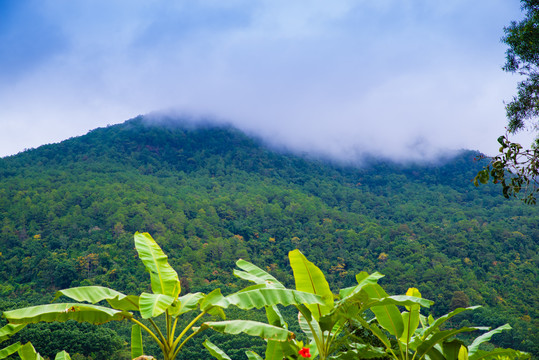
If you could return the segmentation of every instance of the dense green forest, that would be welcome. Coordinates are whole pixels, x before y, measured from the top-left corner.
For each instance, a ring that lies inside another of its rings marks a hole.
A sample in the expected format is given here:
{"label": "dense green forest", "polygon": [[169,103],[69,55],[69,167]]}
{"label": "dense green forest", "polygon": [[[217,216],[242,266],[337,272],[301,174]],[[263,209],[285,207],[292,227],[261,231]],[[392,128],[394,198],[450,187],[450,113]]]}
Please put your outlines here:
{"label": "dense green forest", "polygon": [[[481,309],[457,319],[463,324],[474,323],[496,327],[508,321],[514,329],[494,338],[493,343],[539,354],[538,271],[539,208],[503,198],[495,185],[475,188],[471,181],[483,165],[473,160],[478,154],[467,150],[434,164],[398,164],[371,158],[359,167],[306,158],[270,149],[260,141],[230,127],[209,125],[194,126],[187,123],[149,124],[141,117],[111,127],[96,129],[86,135],[0,159],[0,311],[50,301],[57,289],[83,285],[105,285],[126,293],[140,293],[148,287],[143,266],[137,261],[132,239],[136,231],[149,231],[169,256],[170,264],[178,271],[184,291],[208,291],[219,286],[225,293],[246,285],[231,274],[236,260],[242,258],[270,271],[285,285],[293,282],[287,254],[296,247],[321,268],[334,288],[352,285],[358,271],[379,272],[386,275],[380,282],[390,293],[403,294],[410,287],[418,287],[425,298],[436,301],[431,311],[438,316],[460,306],[483,305]],[[98,348],[87,346],[70,352],[101,359],[100,350],[120,351],[129,334],[119,325],[96,330]],[[20,333],[37,345],[52,325],[38,325]],[[80,324],[72,324],[70,332],[85,331]],[[41,341],[52,346],[50,338]]]}

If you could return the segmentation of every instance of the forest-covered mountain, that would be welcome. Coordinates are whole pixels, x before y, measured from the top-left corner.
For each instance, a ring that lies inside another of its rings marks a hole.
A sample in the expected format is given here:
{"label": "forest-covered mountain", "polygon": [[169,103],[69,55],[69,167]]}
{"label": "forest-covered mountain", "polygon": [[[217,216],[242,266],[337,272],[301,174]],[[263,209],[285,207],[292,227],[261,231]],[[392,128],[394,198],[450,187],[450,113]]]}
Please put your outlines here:
{"label": "forest-covered mountain", "polygon": [[478,154],[467,150],[436,165],[400,164],[374,160],[360,167],[340,165],[271,150],[260,141],[230,127],[208,125],[196,127],[186,124],[148,124],[142,116],[121,124],[98,129],[58,144],[48,145],[0,160],[0,310],[49,301],[57,289],[92,284],[108,286],[131,294],[147,290],[143,265],[137,261],[132,239],[134,231],[147,231],[158,241],[180,276],[185,291],[206,291],[219,286],[224,292],[245,285],[231,275],[235,261],[241,257],[267,269],[279,279],[293,287],[287,252],[297,247],[326,273],[333,289],[351,285],[358,271],[379,271],[387,276],[380,282],[392,294],[404,294],[409,287],[417,287],[426,298],[436,301],[432,311],[438,316],[458,306],[483,305],[482,309],[461,317],[459,321],[494,326],[509,322],[514,329],[494,339],[497,344],[539,354],[538,281],[539,208],[504,198],[493,184],[476,188],[471,181],[482,165],[473,159]]}

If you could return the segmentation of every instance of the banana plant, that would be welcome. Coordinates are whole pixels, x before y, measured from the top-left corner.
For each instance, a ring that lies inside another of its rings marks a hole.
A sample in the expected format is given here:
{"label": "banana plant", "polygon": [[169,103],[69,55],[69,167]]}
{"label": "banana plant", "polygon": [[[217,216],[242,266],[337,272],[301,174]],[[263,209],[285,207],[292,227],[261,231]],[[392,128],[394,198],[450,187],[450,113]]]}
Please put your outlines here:
{"label": "banana plant", "polygon": [[[310,356],[314,358],[318,357],[322,360],[334,358],[341,348],[343,342],[341,336],[346,327],[360,312],[378,305],[393,304],[413,306],[417,305],[428,306],[432,303],[427,300],[412,296],[390,296],[371,298],[362,289],[369,286],[374,286],[383,275],[376,273],[370,275],[364,272],[357,275],[358,285],[340,291],[339,295],[333,294],[322,271],[311,262],[298,250],[294,250],[289,253],[289,258],[293,271],[297,291],[304,292],[319,296],[322,302],[297,304],[299,326],[310,341],[310,345],[304,346],[302,342],[296,340],[278,343],[273,341],[268,341],[265,356],[265,360],[277,360]],[[284,285],[271,275],[258,267],[244,260],[239,260],[236,264],[241,270],[233,270],[236,276],[267,288],[285,289]],[[265,307],[269,323],[276,326],[287,327],[277,307]],[[248,353],[247,357],[254,359],[262,358],[256,354]],[[212,348],[212,344],[206,342],[208,350]],[[215,350],[214,356],[218,357],[219,352]]]}
{"label": "banana plant", "polygon": [[[435,320],[432,316],[426,317],[420,314],[421,308],[429,308],[434,302],[422,298],[421,293],[416,288],[410,288],[405,295],[389,296],[377,282],[383,275],[376,273],[370,274],[363,272],[356,275],[357,285],[339,290],[339,295],[333,295],[322,271],[312,263],[298,249],[288,253],[297,290],[319,295],[324,303],[295,305],[299,309],[298,319],[300,327],[310,341],[309,354],[312,358],[345,360],[352,359],[391,357],[398,360],[421,360],[425,358],[437,360],[474,360],[493,359],[500,355],[510,358],[527,358],[529,354],[510,349],[498,349],[488,352],[479,350],[479,345],[501,331],[510,329],[509,325],[502,326],[479,337],[467,348],[462,341],[453,338],[459,333],[488,329],[483,327],[465,327],[457,329],[441,330],[441,326],[452,317],[464,311],[472,310],[478,307],[460,308]],[[268,288],[285,288],[282,284],[270,274],[250,263],[240,260],[236,265],[242,270],[235,270],[234,275]],[[294,340],[284,343],[268,342],[265,359],[272,360],[287,358],[296,359],[303,344]],[[358,323],[369,331],[382,343],[383,347],[355,342],[348,329]],[[277,308],[273,306],[266,309],[270,324],[287,328],[280,315]],[[217,359],[226,359],[215,345],[206,341],[205,345]],[[369,321],[366,320],[366,310],[371,310],[375,317]],[[259,355],[247,353],[248,359],[262,359]],[[399,306],[406,309],[401,313]]]}
{"label": "banana plant", "polygon": [[[495,359],[502,355],[508,359],[529,358],[530,354],[511,349],[496,349],[492,351],[479,350],[479,345],[489,340],[495,334],[511,329],[507,323],[476,338],[470,346],[466,346],[463,342],[455,338],[456,335],[465,332],[490,330],[486,327],[465,327],[442,330],[441,327],[452,317],[465,311],[473,310],[479,307],[458,308],[451,312],[435,320],[432,316],[426,317],[420,314],[420,308],[419,304],[405,307],[407,311],[400,312],[394,304],[378,305],[371,308],[375,316],[370,322],[361,317],[356,318],[364,328],[370,330],[381,342],[385,348],[375,348],[367,344],[363,344],[362,351],[355,349],[350,351],[350,358],[344,354],[338,359],[367,358],[360,353],[365,350],[378,351],[385,350],[386,354],[397,360],[420,360],[424,359],[447,360],[472,360]],[[386,296],[381,288],[374,286],[364,288],[369,296]],[[406,294],[421,297],[420,292],[415,288],[410,288]]]}
{"label": "banana plant", "polygon": [[[139,256],[150,276],[152,293],[144,292],[138,296],[124,294],[109,288],[98,286],[86,286],[61,290],[56,293],[55,300],[63,295],[77,302],[47,304],[3,312],[3,316],[13,325],[43,322],[75,320],[99,324],[127,319],[133,323],[131,337],[131,357],[135,358],[143,355],[142,333],[146,332],[160,348],[165,360],[172,360],[176,358],[185,344],[196,335],[207,329],[230,334],[243,333],[276,342],[284,342],[293,337],[293,333],[284,328],[264,323],[245,320],[226,320],[224,309],[233,306],[246,310],[278,305],[323,304],[321,297],[314,294],[289,289],[254,286],[224,297],[218,288],[208,294],[198,293],[191,293],[181,296],[181,287],[177,272],[169,265],[167,257],[149,234],[137,232],[134,236],[135,246]],[[199,312],[183,329],[177,329],[180,316],[197,310]],[[207,315],[220,317],[221,321],[201,321]],[[156,321],[156,317],[164,317],[164,327],[160,328]],[[95,305],[101,302],[106,302],[108,306]]]}

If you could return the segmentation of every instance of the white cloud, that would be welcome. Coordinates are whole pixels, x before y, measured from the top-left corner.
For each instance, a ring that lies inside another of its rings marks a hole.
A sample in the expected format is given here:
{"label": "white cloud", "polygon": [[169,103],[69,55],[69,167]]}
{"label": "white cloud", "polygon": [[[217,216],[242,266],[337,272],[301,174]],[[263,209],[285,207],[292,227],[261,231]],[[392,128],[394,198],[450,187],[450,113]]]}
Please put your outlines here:
{"label": "white cloud", "polygon": [[[515,80],[502,72],[504,47],[499,42],[503,26],[519,14],[518,0],[446,1],[313,1],[308,4],[292,1],[231,2],[209,1],[165,3],[156,1],[69,3],[49,0],[41,4],[42,16],[60,28],[67,44],[9,83],[0,84],[0,120],[0,130],[6,139],[0,147],[0,155],[14,153],[24,148],[81,134],[95,127],[119,122],[142,113],[167,109],[226,118],[244,129],[265,134],[274,140],[302,151],[312,150],[345,157],[357,149],[397,157],[424,157],[423,151],[433,154],[440,150],[463,147],[488,151],[496,150],[495,140],[505,125],[503,103],[514,91]],[[423,146],[421,152],[410,146],[419,142]]]}

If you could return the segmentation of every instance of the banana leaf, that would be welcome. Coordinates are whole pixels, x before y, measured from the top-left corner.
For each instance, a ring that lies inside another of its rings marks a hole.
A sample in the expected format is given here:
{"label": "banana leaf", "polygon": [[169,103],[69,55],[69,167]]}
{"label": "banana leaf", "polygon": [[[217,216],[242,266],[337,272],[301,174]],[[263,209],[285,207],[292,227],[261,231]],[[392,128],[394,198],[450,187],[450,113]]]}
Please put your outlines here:
{"label": "banana leaf", "polygon": [[4,359],[18,351],[21,347],[22,346],[20,342],[16,342],[16,343],[10,345],[0,350],[0,359]]}
{"label": "banana leaf", "polygon": [[[275,304],[272,306],[265,306],[268,324],[286,329],[289,327],[288,326],[278,308]],[[265,353],[265,360],[282,360],[285,356],[282,346],[282,342],[272,340],[268,340]],[[255,359],[258,354],[253,353],[251,357],[247,354],[248,357]]]}
{"label": "banana leaf", "polygon": [[231,360],[231,358],[222,350],[217,346],[207,339],[203,342],[203,346],[209,351],[212,356],[219,360]]}
{"label": "banana leaf", "polygon": [[432,358],[434,357],[430,350],[440,353],[435,347],[436,345],[440,345],[446,340],[457,334],[465,332],[469,332],[479,330],[484,330],[484,327],[461,327],[463,328],[441,331],[436,333],[429,338],[425,340],[417,347],[416,354],[419,360],[423,358],[426,354],[427,355]]}
{"label": "banana leaf", "polygon": [[513,359],[527,359],[531,358],[531,354],[512,349],[497,348],[491,351],[478,350],[474,353],[473,357],[471,356],[468,357],[468,360],[497,360],[506,358]]}
{"label": "banana leaf", "polygon": [[198,292],[196,293],[190,293],[178,298],[174,304],[169,310],[169,314],[174,317],[176,317],[180,315],[196,309],[201,300],[206,296],[202,293]]}
{"label": "banana leaf", "polygon": [[216,331],[233,335],[243,333],[253,336],[257,336],[267,340],[286,341],[292,337],[293,333],[285,329],[267,324],[259,322],[247,320],[227,320],[229,321],[211,322],[206,322],[201,325],[200,330],[210,328]]}
{"label": "banana leaf", "polygon": [[131,358],[133,359],[138,357],[144,354],[143,350],[142,335],[141,327],[137,324],[132,325],[131,336]]}
{"label": "banana leaf", "polygon": [[468,348],[468,354],[469,358],[473,358],[474,354],[478,351],[479,347],[482,343],[490,341],[493,335],[500,333],[505,330],[509,330],[513,328],[508,324],[505,324],[484,334],[474,339],[472,343]]}
{"label": "banana leaf", "polygon": [[429,335],[436,331],[441,325],[454,316],[462,312],[479,308],[480,306],[471,306],[473,307],[462,308],[458,308],[447,314],[442,316],[438,319],[434,320],[430,314],[428,321],[430,325],[422,331],[421,336],[422,339],[426,339]]}
{"label": "banana leaf", "polygon": [[0,328],[0,342],[2,342],[6,340],[26,326],[25,324],[8,324]]}
{"label": "banana leaf", "polygon": [[178,297],[181,291],[181,285],[176,271],[168,264],[168,258],[154,240],[148,233],[141,233],[137,232],[134,236],[135,246],[140,257],[151,277],[151,286],[153,293],[167,295],[174,298]]}
{"label": "banana leaf", "polygon": [[318,304],[306,304],[307,308],[311,311],[313,317],[318,321],[320,317],[329,313],[332,309],[334,305],[333,295],[329,287],[329,285],[322,271],[305,257],[298,249],[289,252],[289,259],[293,272],[297,291],[302,291],[321,296],[324,303],[324,305]]}
{"label": "banana leaf", "polygon": [[62,352],[57,353],[54,360],[71,360],[71,359],[69,355],[66,351],[60,351]]}
{"label": "banana leaf", "polygon": [[385,276],[377,272],[370,274],[366,273],[368,272],[361,272],[355,276],[358,283],[358,285],[352,287],[341,289],[339,292],[339,297],[342,299],[352,296],[360,292],[363,287],[367,285],[372,285],[377,283],[378,279],[379,279]]}
{"label": "banana leaf", "polygon": [[60,290],[56,292],[53,301],[63,295],[79,302],[87,302],[95,304],[101,301],[105,300],[115,309],[129,311],[139,311],[138,302],[138,296],[130,295],[129,296],[112,289],[100,286],[85,286],[83,287],[78,287]]}
{"label": "banana leaf", "polygon": [[33,346],[30,342],[29,342],[22,346],[21,346],[19,350],[18,349],[18,354],[22,360],[44,360],[39,353],[37,353]]}
{"label": "banana leaf", "polygon": [[[248,359],[249,360],[263,360],[261,356],[256,353],[252,351],[246,351],[245,353]],[[271,359],[266,357],[266,360],[273,360]],[[275,358],[277,360],[281,360],[282,358],[279,359]]]}
{"label": "banana leaf", "polygon": [[212,291],[201,300],[200,305],[200,309],[206,312],[211,315],[218,316],[224,319],[226,318],[225,314],[222,308],[215,304],[219,302],[225,297],[221,293],[220,289],[218,288]]}
{"label": "banana leaf", "polygon": [[[379,303],[375,306],[369,306],[375,315],[378,322],[382,328],[383,328],[398,339],[401,337],[404,330],[404,326],[402,316],[396,305],[388,303],[389,304],[383,304]],[[377,299],[383,299],[382,301],[388,298],[388,294],[378,284],[374,284],[363,287],[362,291],[365,291],[369,297],[369,301],[373,300],[375,304]]]}
{"label": "banana leaf", "polygon": [[245,280],[253,282],[257,284],[263,284],[268,287],[281,288],[286,288],[277,279],[270,274],[258,267],[251,263],[241,259],[236,262],[237,267],[245,271],[233,270],[234,275]]}
{"label": "banana leaf", "polygon": [[141,293],[139,300],[140,313],[142,318],[146,319],[158,316],[166,311],[171,305],[174,301],[173,297],[161,294]]}
{"label": "banana leaf", "polygon": [[[407,345],[409,343],[411,338],[415,332],[419,325],[420,319],[419,320],[421,304],[415,304],[413,305],[407,305],[405,306],[408,312],[403,312],[402,315],[404,328],[402,336],[399,340]],[[408,296],[412,296],[416,298],[421,298],[421,294],[418,289],[414,288],[409,288],[406,294]]]}
{"label": "banana leaf", "polygon": [[266,306],[271,306],[279,304],[286,306],[304,304],[316,304],[325,305],[321,297],[310,293],[298,291],[297,290],[274,288],[262,288],[256,290],[237,292],[226,297],[215,303],[215,305],[224,308],[233,305],[243,310],[247,310],[255,308],[259,309]]}
{"label": "banana leaf", "polygon": [[69,320],[75,320],[81,322],[88,322],[94,324],[102,324],[111,321],[117,321],[132,317],[132,314],[127,312],[90,304],[70,303],[60,303],[58,304],[47,304],[13,310],[4,312],[3,315],[10,323],[17,324],[23,324],[43,322],[51,322],[56,321],[63,322]]}
{"label": "banana leaf", "polygon": [[462,347],[466,347],[462,340],[455,339],[454,340],[445,342],[442,345],[443,354],[446,360],[459,360],[459,354],[461,354],[461,358],[463,356],[462,349]]}

